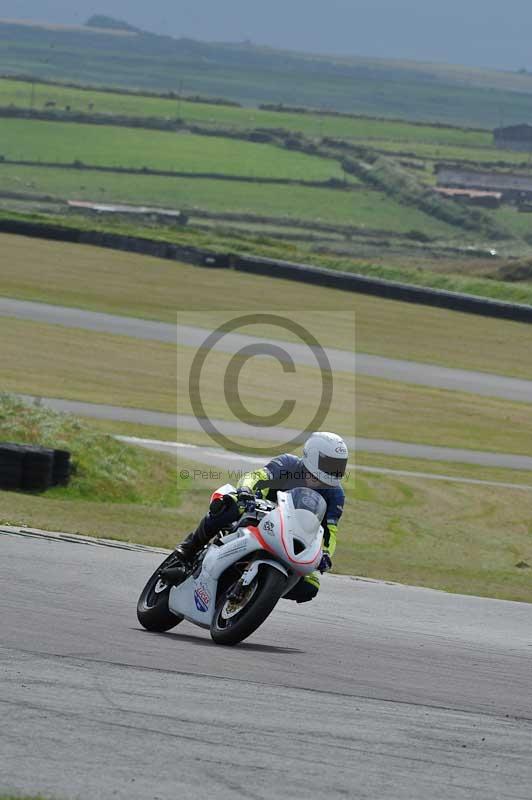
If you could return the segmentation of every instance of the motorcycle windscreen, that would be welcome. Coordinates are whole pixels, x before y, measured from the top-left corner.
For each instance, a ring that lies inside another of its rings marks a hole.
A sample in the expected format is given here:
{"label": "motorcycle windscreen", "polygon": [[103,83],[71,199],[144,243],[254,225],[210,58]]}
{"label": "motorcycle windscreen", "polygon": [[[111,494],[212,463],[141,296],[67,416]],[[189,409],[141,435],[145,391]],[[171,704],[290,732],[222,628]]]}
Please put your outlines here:
{"label": "motorcycle windscreen", "polygon": [[295,510],[301,509],[313,513],[318,519],[320,524],[325,516],[327,506],[326,502],[322,496],[312,489],[305,487],[299,487],[288,492],[291,498]]}

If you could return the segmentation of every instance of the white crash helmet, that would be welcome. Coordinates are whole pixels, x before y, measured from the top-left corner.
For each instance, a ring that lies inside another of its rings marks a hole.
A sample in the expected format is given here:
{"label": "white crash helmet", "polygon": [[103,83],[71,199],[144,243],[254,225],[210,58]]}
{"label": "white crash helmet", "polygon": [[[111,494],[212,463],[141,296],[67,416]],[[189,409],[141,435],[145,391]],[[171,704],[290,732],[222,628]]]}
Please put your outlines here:
{"label": "white crash helmet", "polygon": [[348,450],[346,444],[340,436],[327,432],[316,432],[311,435],[304,445],[303,456],[303,463],[306,470],[323,483],[332,486],[338,486],[346,471],[348,460]]}

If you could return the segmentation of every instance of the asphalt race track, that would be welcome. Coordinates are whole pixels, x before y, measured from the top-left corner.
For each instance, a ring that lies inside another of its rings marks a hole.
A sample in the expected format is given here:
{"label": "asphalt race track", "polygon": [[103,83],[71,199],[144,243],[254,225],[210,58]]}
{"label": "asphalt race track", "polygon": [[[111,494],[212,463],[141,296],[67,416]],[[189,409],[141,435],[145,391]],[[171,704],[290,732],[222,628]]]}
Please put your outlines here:
{"label": "asphalt race track", "polygon": [[[115,436],[119,440],[157,452],[162,452],[176,457],[177,468],[194,473],[194,469],[204,470],[205,466],[213,467],[238,473],[247,472],[263,466],[266,458],[237,453],[214,447],[198,446],[185,443],[177,443],[126,436]],[[422,478],[427,480],[515,489],[532,492],[532,485],[519,483],[495,481],[462,477],[454,475],[403,470],[380,467],[370,467],[353,463],[348,463],[348,470],[377,474],[387,474],[395,476]]]}
{"label": "asphalt race track", "polygon": [[[481,372],[447,368],[435,365],[325,348],[333,371],[348,372],[418,385],[465,392],[523,402],[532,402],[532,380],[525,380]],[[0,316],[29,320],[75,328],[177,344],[197,348],[203,344],[209,331],[194,326],[165,323],[28,301],[23,301],[0,297]],[[306,345],[275,340],[260,339],[242,334],[226,334],[212,349],[233,354],[242,347],[259,342],[281,345],[291,359],[296,363],[313,367],[318,366],[314,354]]]}
{"label": "asphalt race track", "polygon": [[319,598],[304,607],[282,601],[264,626],[238,648],[218,648],[205,632],[185,622],[165,636],[145,633],[136,622],[135,603],[143,582],[162,556],[149,552],[0,534],[0,583],[2,587],[0,725],[0,789],[58,798],[156,800],[180,798],[369,798],[380,800],[483,800],[530,799],[532,792],[532,631],[529,605],[465,597],[350,578],[325,576]]}
{"label": "asphalt race track", "polygon": [[[488,452],[402,442],[397,441],[344,436],[346,443],[352,451],[368,452],[445,462],[463,463],[520,470],[532,470],[532,456]],[[204,431],[197,417],[108,405],[42,397],[37,398],[27,395],[19,395],[26,401],[31,403],[38,402],[56,411],[92,418],[114,420],[171,428],[179,435],[180,430]],[[287,440],[299,435],[303,443],[307,433],[292,429],[279,427],[265,428],[258,428],[236,421],[212,420],[218,429],[227,436],[236,437],[253,438],[252,434],[256,434],[259,439],[275,441]]]}

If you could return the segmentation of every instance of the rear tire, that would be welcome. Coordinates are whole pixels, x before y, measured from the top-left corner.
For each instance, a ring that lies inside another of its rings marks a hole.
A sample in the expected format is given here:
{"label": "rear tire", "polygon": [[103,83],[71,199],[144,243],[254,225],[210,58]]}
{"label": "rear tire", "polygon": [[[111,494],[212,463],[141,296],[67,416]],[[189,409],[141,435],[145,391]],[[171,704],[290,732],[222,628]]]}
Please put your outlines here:
{"label": "rear tire", "polygon": [[218,644],[231,646],[239,643],[252,634],[266,619],[272,611],[286,589],[286,576],[275,568],[268,565],[262,565],[255,580],[258,584],[248,603],[236,615],[224,620],[222,613],[227,602],[227,595],[230,589],[222,594],[216,607],[210,630],[212,639]]}
{"label": "rear tire", "polygon": [[160,580],[159,573],[162,567],[171,564],[176,560],[174,554],[171,554],[152,575],[146,584],[139,598],[137,605],[137,618],[141,625],[147,630],[155,632],[164,632],[173,628],[183,621],[183,617],[172,613],[169,609],[168,602],[171,585]]}

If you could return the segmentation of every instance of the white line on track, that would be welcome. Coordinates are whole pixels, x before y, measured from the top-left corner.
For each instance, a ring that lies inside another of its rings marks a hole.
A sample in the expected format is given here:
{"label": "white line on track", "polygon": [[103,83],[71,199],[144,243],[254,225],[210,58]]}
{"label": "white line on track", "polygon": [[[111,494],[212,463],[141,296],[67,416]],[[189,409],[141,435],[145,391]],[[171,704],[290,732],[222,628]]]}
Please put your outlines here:
{"label": "white line on track", "polygon": [[[116,436],[120,441],[154,450],[174,452],[179,455],[179,449],[190,453],[191,459],[206,464],[210,464],[212,460],[232,462],[246,463],[250,465],[263,466],[265,462],[264,457],[256,457],[208,447],[185,443],[127,436]],[[509,482],[493,481],[441,474],[402,470],[380,467],[372,467],[353,464],[349,464],[349,468],[355,471],[404,477],[409,477],[482,486],[486,486],[527,491],[532,491],[532,485],[522,484]]]}

